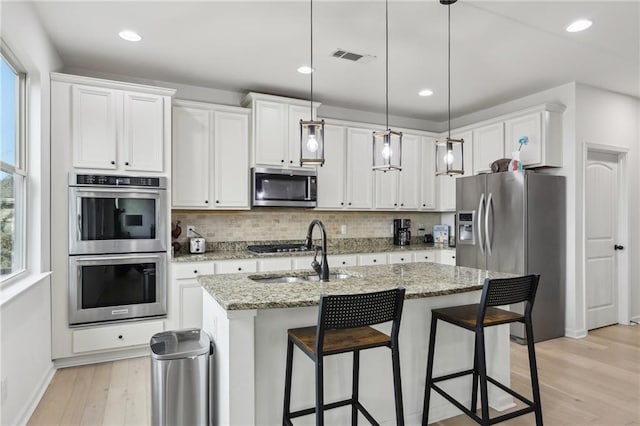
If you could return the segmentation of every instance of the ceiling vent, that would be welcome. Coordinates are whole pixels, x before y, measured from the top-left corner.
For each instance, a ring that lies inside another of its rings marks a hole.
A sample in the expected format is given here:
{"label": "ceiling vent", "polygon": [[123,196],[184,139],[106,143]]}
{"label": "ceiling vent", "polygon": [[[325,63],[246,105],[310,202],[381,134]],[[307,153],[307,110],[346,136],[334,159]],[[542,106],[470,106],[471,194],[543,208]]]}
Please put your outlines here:
{"label": "ceiling vent", "polygon": [[362,54],[351,52],[341,49],[337,49],[332,55],[333,57],[346,60],[359,63],[367,63],[371,61],[377,57],[372,55]]}

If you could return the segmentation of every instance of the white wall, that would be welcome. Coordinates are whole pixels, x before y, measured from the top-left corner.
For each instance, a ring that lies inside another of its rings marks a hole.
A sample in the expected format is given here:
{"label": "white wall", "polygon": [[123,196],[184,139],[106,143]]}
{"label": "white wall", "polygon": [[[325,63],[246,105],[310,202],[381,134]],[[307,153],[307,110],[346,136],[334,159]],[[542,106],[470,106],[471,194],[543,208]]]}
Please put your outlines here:
{"label": "white wall", "polygon": [[[577,254],[576,271],[577,281],[581,284],[577,289],[578,310],[584,311],[584,231],[584,212],[582,208],[584,204],[584,160],[588,144],[594,146],[609,147],[617,151],[627,151],[627,180],[621,184],[621,189],[626,192],[629,201],[626,210],[628,216],[629,234],[621,236],[619,243],[625,246],[626,250],[617,254],[619,260],[627,260],[630,290],[629,305],[631,318],[640,319],[640,268],[638,260],[640,256],[640,204],[638,186],[640,179],[640,139],[639,135],[640,119],[640,100],[580,84],[576,87],[576,206],[580,214],[576,215],[576,250]],[[585,317],[576,319],[583,321]]]}
{"label": "white wall", "polygon": [[12,289],[21,288],[8,297],[5,290],[0,302],[0,346],[0,376],[4,384],[1,407],[0,423],[4,425],[22,424],[26,422],[52,376],[51,347],[50,280],[46,273],[50,267],[50,200],[49,175],[50,171],[49,72],[61,67],[60,58],[51,44],[30,4],[23,2],[2,2],[0,21],[1,37],[17,57],[28,74],[28,102],[29,108],[28,149],[28,163],[29,179],[28,183],[27,248],[27,277],[12,285]]}

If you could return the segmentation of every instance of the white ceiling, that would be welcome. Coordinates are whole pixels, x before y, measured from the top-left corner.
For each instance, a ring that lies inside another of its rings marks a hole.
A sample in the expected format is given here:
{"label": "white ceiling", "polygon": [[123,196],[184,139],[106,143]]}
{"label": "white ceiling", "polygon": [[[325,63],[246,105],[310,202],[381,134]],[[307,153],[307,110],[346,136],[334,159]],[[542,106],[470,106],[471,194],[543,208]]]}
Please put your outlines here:
{"label": "white ceiling", "polygon": [[[67,68],[78,69],[244,92],[253,91],[303,98],[309,98],[309,76],[296,73],[298,66],[309,63],[309,1],[239,1],[60,2],[56,1],[36,2],[36,10]],[[640,1],[460,1],[451,6],[452,25],[452,116],[456,117],[573,80],[640,97]],[[315,0],[314,8],[314,98],[324,104],[376,112],[385,112],[385,2],[378,0],[341,1]],[[389,7],[389,114],[442,122],[447,115],[446,8],[436,0],[406,1],[390,0]],[[336,48],[377,56],[368,64],[354,63],[330,57]],[[579,33],[567,33],[564,29],[573,20],[586,17],[595,22],[589,30]],[[144,39],[138,43],[124,42],[116,34],[124,28],[136,30]],[[417,97],[417,92],[426,86],[436,93],[428,98]]]}

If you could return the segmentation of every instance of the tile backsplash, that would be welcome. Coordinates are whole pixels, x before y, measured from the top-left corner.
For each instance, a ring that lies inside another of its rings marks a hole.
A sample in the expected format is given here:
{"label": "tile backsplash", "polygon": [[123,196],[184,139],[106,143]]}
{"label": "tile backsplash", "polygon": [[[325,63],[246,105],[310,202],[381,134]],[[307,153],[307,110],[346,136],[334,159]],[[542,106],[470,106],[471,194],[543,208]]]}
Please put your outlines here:
{"label": "tile backsplash", "polygon": [[[413,236],[417,236],[418,224],[424,224],[426,233],[430,233],[434,224],[440,224],[441,213],[391,212],[328,212],[298,209],[262,208],[248,211],[190,211],[176,210],[172,211],[172,222],[180,221],[182,232],[177,242],[185,242],[187,225],[195,225],[195,230],[209,242],[254,241],[293,240],[304,239],[309,223],[314,219],[320,219],[327,229],[327,237],[331,239],[350,238],[387,238],[392,236],[393,219],[411,219],[412,223],[411,231]],[[347,233],[341,234],[341,225],[346,225]]]}

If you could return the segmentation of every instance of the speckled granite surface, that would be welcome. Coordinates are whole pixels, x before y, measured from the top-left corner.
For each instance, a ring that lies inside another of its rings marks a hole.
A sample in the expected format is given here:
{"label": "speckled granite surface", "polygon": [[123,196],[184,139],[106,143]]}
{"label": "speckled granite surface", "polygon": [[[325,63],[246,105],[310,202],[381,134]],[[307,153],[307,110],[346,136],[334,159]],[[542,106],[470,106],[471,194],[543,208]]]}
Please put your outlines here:
{"label": "speckled granite surface", "polygon": [[[284,257],[312,255],[311,252],[276,253],[266,254],[254,254],[245,249],[248,245],[294,243],[301,243],[301,241],[263,241],[257,242],[246,241],[233,243],[219,243],[211,252],[211,245],[207,243],[207,252],[199,255],[194,254],[180,253],[171,258],[173,262],[188,262],[242,259],[260,259],[272,257]],[[346,239],[330,240],[328,244],[328,255],[356,254],[382,252],[395,252],[425,250],[435,250],[450,249],[445,245],[425,244],[415,240],[409,246],[395,246],[390,238],[372,238],[368,239]]]}
{"label": "speckled granite surface", "polygon": [[377,291],[401,286],[406,288],[406,298],[423,298],[472,291],[481,289],[485,278],[506,278],[514,275],[470,268],[428,263],[412,263],[408,264],[365,266],[334,269],[329,272],[351,274],[352,278],[324,283],[318,282],[290,283],[261,283],[254,281],[248,277],[267,277],[280,275],[295,276],[313,275],[313,270],[263,274],[234,274],[201,276],[197,279],[204,289],[226,310],[268,309],[310,306],[317,305],[321,294],[345,294]]}

